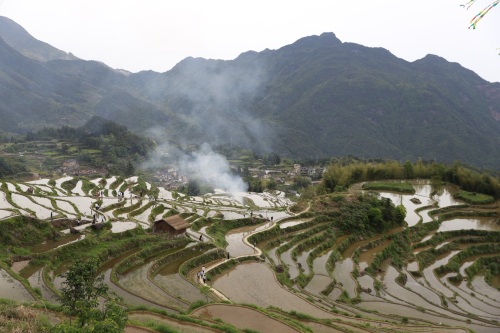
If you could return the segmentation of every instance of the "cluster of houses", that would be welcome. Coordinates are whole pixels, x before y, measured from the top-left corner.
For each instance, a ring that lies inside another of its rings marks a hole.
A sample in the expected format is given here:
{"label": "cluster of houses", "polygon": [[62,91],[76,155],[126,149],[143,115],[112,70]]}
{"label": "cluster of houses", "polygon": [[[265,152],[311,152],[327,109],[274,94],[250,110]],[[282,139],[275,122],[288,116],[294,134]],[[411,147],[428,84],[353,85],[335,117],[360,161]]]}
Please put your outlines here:
{"label": "cluster of houses", "polygon": [[254,178],[265,179],[273,179],[277,182],[281,184],[286,184],[290,181],[297,176],[302,176],[311,178],[311,180],[319,179],[324,171],[325,169],[321,167],[316,167],[302,166],[299,164],[295,164],[291,170],[279,169],[270,169],[250,168],[248,169],[250,173]]}
{"label": "cluster of houses", "polygon": [[154,174],[153,181],[160,186],[161,186],[168,190],[177,190],[181,186],[188,183],[189,179],[178,170],[174,168],[170,168],[164,170],[158,171]]}
{"label": "cluster of houses", "polygon": [[63,161],[60,171],[62,174],[79,176],[77,175],[89,175],[102,174],[106,174],[107,170],[103,168],[89,168],[81,167],[76,159],[70,159]]}

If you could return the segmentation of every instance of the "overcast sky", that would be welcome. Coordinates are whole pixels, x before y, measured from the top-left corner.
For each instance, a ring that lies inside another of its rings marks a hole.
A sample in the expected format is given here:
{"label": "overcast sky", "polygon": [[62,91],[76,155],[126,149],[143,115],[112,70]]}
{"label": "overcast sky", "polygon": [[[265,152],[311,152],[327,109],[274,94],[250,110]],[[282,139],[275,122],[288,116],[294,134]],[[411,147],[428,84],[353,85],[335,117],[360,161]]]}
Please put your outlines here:
{"label": "overcast sky", "polygon": [[479,22],[476,30],[468,29],[470,19],[493,0],[479,0],[468,11],[459,6],[468,0],[343,0],[285,0],[140,0],[0,0],[0,15],[8,17],[23,26],[31,35],[60,49],[87,60],[99,60],[114,68],[125,69],[134,72],[143,70],[166,71],[188,56],[218,59],[235,59],[240,53],[251,50],[277,49],[302,37],[333,31],[342,42],[352,42],[373,47],[384,47],[398,57],[411,61],[421,58],[430,53],[438,55],[472,70],[488,81],[500,81],[500,6],[495,8]]}

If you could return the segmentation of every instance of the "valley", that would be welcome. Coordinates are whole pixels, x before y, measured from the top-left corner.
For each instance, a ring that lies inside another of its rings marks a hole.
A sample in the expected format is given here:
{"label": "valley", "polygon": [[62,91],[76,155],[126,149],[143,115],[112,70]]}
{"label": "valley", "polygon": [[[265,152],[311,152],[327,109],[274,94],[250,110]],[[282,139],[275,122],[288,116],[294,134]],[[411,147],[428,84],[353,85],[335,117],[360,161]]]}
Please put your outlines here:
{"label": "valley", "polygon": [[[105,283],[128,309],[129,325],[126,332],[156,331],[163,325],[182,332],[265,331],[264,327],[274,327],[281,332],[421,332],[425,327],[425,332],[499,332],[500,302],[495,265],[498,261],[500,231],[498,202],[484,205],[469,205],[454,198],[457,188],[452,185],[434,186],[426,180],[405,181],[414,189],[413,193],[380,192],[380,199],[388,198],[396,205],[403,204],[407,212],[403,225],[390,227],[386,232],[367,235],[343,231],[337,224],[338,215],[322,212],[319,205],[345,207],[350,202],[368,203],[376,193],[364,189],[361,183],[351,186],[348,192],[316,197],[303,212],[292,213],[290,208],[295,204],[278,191],[261,193],[214,193],[201,196],[187,196],[159,187],[157,197],[149,193],[155,186],[136,177],[91,178],[92,188],[70,176],[53,180],[45,179],[26,182],[4,181],[1,187],[0,207],[2,235],[1,297],[31,304],[59,304],[59,297],[64,281],[60,276],[77,257],[98,257]],[[183,236],[173,237],[152,232],[152,222],[178,214],[191,225]],[[196,276],[202,266],[206,267],[207,289]],[[345,212],[340,217],[357,218]],[[101,223],[104,228],[93,228]]]}

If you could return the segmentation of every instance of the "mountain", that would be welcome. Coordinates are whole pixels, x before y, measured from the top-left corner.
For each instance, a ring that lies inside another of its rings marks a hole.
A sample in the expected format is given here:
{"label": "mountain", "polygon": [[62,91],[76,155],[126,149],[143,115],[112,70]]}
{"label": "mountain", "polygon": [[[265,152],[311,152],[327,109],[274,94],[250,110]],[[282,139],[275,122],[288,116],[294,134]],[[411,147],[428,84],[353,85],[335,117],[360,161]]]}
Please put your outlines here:
{"label": "mountain", "polygon": [[434,55],[412,62],[397,58],[387,50],[342,42],[331,32],[318,36],[309,36],[276,50],[248,51],[231,61],[186,58],[165,74],[148,71],[133,74],[115,70],[99,62],[79,60],[54,60],[42,62],[25,57],[13,46],[0,40],[0,128],[6,131],[24,131],[38,127],[65,124],[80,126],[95,115],[115,121],[134,130],[143,132],[158,127],[165,140],[186,144],[233,144],[261,151],[274,151],[286,156],[308,158],[350,155],[404,160],[429,159],[448,162],[459,160],[469,164],[498,170],[500,165],[500,83],[488,83],[470,70]]}
{"label": "mountain", "polygon": [[67,53],[56,48],[48,44],[38,40],[33,37],[21,26],[7,17],[0,16],[0,36],[4,41],[26,57],[39,61],[43,61],[44,62],[57,59],[64,60],[74,60],[79,59],[71,53]]}

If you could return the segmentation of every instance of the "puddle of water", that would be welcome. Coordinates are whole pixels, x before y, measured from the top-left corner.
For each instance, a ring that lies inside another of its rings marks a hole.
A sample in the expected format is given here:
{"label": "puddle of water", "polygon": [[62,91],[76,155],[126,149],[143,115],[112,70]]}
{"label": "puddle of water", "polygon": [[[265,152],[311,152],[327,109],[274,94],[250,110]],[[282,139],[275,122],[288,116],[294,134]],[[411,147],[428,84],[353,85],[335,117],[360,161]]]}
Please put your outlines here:
{"label": "puddle of water", "polygon": [[11,211],[3,210],[0,209],[0,219],[6,218],[12,215],[14,214]]}
{"label": "puddle of water", "polygon": [[191,251],[187,255],[183,255],[177,259],[169,263],[162,268],[154,278],[154,280],[159,286],[168,291],[169,294],[185,300],[189,302],[193,302],[201,300],[206,300],[206,297],[200,293],[199,289],[184,279],[179,273],[179,267],[186,261],[202,254],[204,252],[198,251]]}
{"label": "puddle of water", "polygon": [[309,274],[310,270],[307,261],[307,259],[309,255],[314,249],[315,248],[307,250],[306,250],[301,253],[297,256],[297,263],[301,266],[303,270],[305,275]]}
{"label": "puddle of water", "polygon": [[28,281],[33,288],[38,288],[41,292],[42,297],[50,302],[55,303],[59,303],[59,298],[52,290],[47,287],[43,280],[42,275],[43,270],[41,267],[37,267],[39,268],[31,274],[28,278]]}
{"label": "puddle of water", "polygon": [[450,259],[456,254],[461,251],[452,251],[444,257],[440,259],[436,260],[436,262],[431,265],[423,270],[423,274],[426,280],[431,288],[439,293],[441,293],[447,297],[453,297],[453,294],[450,289],[446,288],[439,280],[434,273],[434,269],[442,265],[447,264]]}
{"label": "puddle of water", "polygon": [[198,288],[189,282],[184,279],[180,274],[176,273],[177,274],[159,275],[155,276],[154,281],[162,288],[168,291],[168,293],[174,296],[184,300],[188,302],[206,301],[206,296],[200,292]]}
{"label": "puddle of water", "polygon": [[419,270],[419,266],[417,261],[413,261],[408,264],[406,269],[411,272],[412,271],[417,271]]}
{"label": "puddle of water", "polygon": [[499,290],[494,288],[488,284],[486,282],[484,276],[477,276],[471,281],[472,287],[475,293],[479,293],[480,294],[485,295],[489,298],[495,300],[498,304],[500,301],[500,292]]}
{"label": "puddle of water", "polygon": [[299,273],[299,272],[298,268],[296,264],[293,260],[291,256],[291,252],[293,251],[293,248],[281,254],[281,262],[287,265],[288,265],[288,271],[289,275],[292,280],[298,277]]}
{"label": "puddle of water", "polygon": [[350,273],[354,270],[354,262],[349,258],[342,260],[336,262],[334,270],[332,274],[336,281],[341,284],[341,288],[347,292],[351,298],[356,297],[356,281],[352,278]]}
{"label": "puddle of water", "polygon": [[449,273],[442,277],[441,280],[442,282],[447,284],[451,290],[469,303],[473,307],[482,311],[488,313],[498,316],[500,316],[500,303],[496,303],[488,298],[482,296],[471,291],[467,292],[464,290],[456,286],[448,281],[448,277],[455,276],[455,273]]}
{"label": "puddle of water", "polygon": [[313,262],[313,269],[316,275],[317,274],[321,274],[328,275],[328,270],[327,272],[326,265],[327,261],[333,250],[331,250],[321,256],[317,257]]}
{"label": "puddle of water", "polygon": [[242,330],[247,329],[260,332],[272,332],[295,333],[299,331],[254,309],[244,307],[221,304],[217,304],[213,305],[210,305],[194,310],[192,315],[210,319],[219,318],[228,323]]}
{"label": "puddle of water", "polygon": [[[145,264],[131,269],[119,277],[119,284],[134,294],[147,299],[153,302],[167,306],[172,306],[185,309],[189,306],[166,293],[160,288],[149,280],[148,275],[148,271],[155,262],[156,257],[151,257],[146,260]],[[179,249],[173,249],[169,251],[158,257],[164,256]]]}
{"label": "puddle of water", "polygon": [[[203,327],[199,325],[193,324],[183,321],[177,321],[174,319],[149,312],[129,312],[128,315],[129,319],[136,321],[143,321],[141,322],[153,321],[165,324],[168,326],[174,328],[175,332],[190,333],[206,333],[219,332],[219,330],[212,329]],[[143,331],[147,333],[152,331]],[[129,333],[126,329],[125,333]],[[130,333],[136,333],[135,331]]]}
{"label": "puddle of water", "polygon": [[140,248],[135,248],[130,250],[123,253],[119,256],[107,261],[102,265],[101,266],[99,270],[99,274],[101,274],[107,271],[108,270],[113,268],[122,261],[126,258],[141,250]]}
{"label": "puddle of water", "polygon": [[328,296],[329,299],[336,300],[339,298],[342,292],[342,290],[338,288],[335,288]]}
{"label": "puddle of water", "polygon": [[82,180],[78,181],[75,187],[72,191],[72,193],[81,196],[85,196],[87,195],[82,189],[83,182],[81,181]]}
{"label": "puddle of water", "polygon": [[158,304],[153,303],[139,297],[130,293],[111,282],[110,276],[111,274],[111,269],[104,272],[104,283],[108,286],[110,291],[115,292],[119,297],[123,298],[124,302],[131,305],[136,306],[145,305],[147,306],[164,310],[168,312],[176,312],[171,309],[164,307]]}
{"label": "puddle of water", "polygon": [[238,229],[231,231],[227,234],[225,238],[228,243],[226,249],[231,255],[236,257],[244,255],[250,255],[255,253],[254,249],[243,242],[243,238],[253,233],[259,226],[251,226],[247,227],[239,228]]}
{"label": "puddle of water", "polygon": [[22,284],[17,280],[12,277],[4,270],[0,268],[0,294],[2,298],[10,299],[16,301],[24,302],[29,301],[34,301],[34,299]]}
{"label": "puddle of water", "polygon": [[[398,284],[395,281],[399,273],[393,266],[388,266],[385,278],[383,281],[385,287],[386,292],[404,301],[410,305],[415,306],[419,306],[425,309],[433,311],[437,313],[449,316],[458,319],[463,318],[463,316],[449,312],[449,311],[437,306],[430,304],[423,296],[402,287]],[[418,284],[410,277],[407,278],[415,283],[411,285],[416,289],[420,289],[421,292],[426,295],[431,299],[436,300],[436,296],[431,293],[430,291],[426,291],[418,286]],[[436,304],[440,304],[440,300],[439,302]]]}
{"label": "puddle of water", "polygon": [[69,202],[62,200],[56,200],[56,204],[58,208],[69,214],[76,215],[77,213],[73,207]]}
{"label": "puddle of water", "polygon": [[372,277],[368,275],[365,275],[358,278],[358,282],[363,289],[370,289],[372,290],[372,294],[375,294],[374,283],[374,281]]}
{"label": "puddle of water", "polygon": [[275,279],[273,271],[270,270],[266,264],[260,263],[247,263],[239,265],[228,274],[217,279],[213,284],[214,287],[235,302],[242,303],[255,304],[262,307],[275,306],[287,311],[296,311],[312,315],[318,318],[331,318],[333,315],[314,306],[303,299],[289,292],[282,288]]}
{"label": "puddle of water", "polygon": [[14,184],[10,183],[7,182],[6,184],[9,191],[12,192],[17,192],[17,190]]}
{"label": "puddle of water", "polygon": [[362,302],[357,305],[361,308],[386,314],[393,314],[405,317],[415,318],[436,323],[442,323],[446,325],[471,328],[476,332],[493,333],[497,333],[499,328],[481,326],[476,324],[467,324],[463,321],[456,320],[432,314],[428,312],[422,312],[410,307],[384,302],[372,301],[374,302]]}
{"label": "puddle of water", "polygon": [[17,204],[18,206],[29,209],[35,212],[36,216],[40,219],[45,219],[50,218],[51,214],[52,211],[45,208],[33,202],[26,197],[25,196],[14,193],[11,194],[13,202]]}
{"label": "puddle of water", "polygon": [[93,198],[87,197],[65,197],[65,200],[72,202],[77,207],[80,212],[86,216],[90,216],[91,212],[90,207],[95,200]]}
{"label": "puddle of water", "polygon": [[[37,180],[29,181],[26,183],[37,185],[48,185],[48,183],[49,179],[45,178],[46,179],[41,179]],[[71,178],[70,176],[69,178]]]}
{"label": "puddle of water", "polygon": [[443,221],[441,225],[437,231],[440,232],[456,230],[468,230],[473,229],[477,230],[500,231],[500,224],[497,223],[497,218],[487,217],[481,217],[479,218],[459,218]]}
{"label": "puddle of water", "polygon": [[81,235],[78,234],[74,235],[69,235],[62,237],[57,240],[50,240],[34,246],[30,248],[30,252],[33,253],[40,253],[52,250],[68,244],[82,240],[85,238],[85,235]]}
{"label": "puddle of water", "polygon": [[332,279],[328,276],[321,275],[315,274],[314,276],[305,288],[307,291],[313,294],[320,296],[323,296],[319,293],[323,290],[332,282]]}
{"label": "puddle of water", "polygon": [[114,222],[110,223],[112,224],[111,232],[114,233],[118,233],[133,229],[135,229],[137,226],[138,225],[134,222],[127,221],[129,222],[123,221],[119,221],[121,222]]}
{"label": "puddle of water", "polygon": [[308,222],[312,220],[311,218],[307,219],[300,219],[289,221],[284,222],[279,224],[279,227],[282,229],[288,228],[289,227],[299,225]]}
{"label": "puddle of water", "polygon": [[390,245],[391,241],[392,240],[385,240],[382,244],[376,247],[367,250],[363,252],[359,255],[359,266],[361,270],[363,270],[369,266],[375,258],[376,255]]}
{"label": "puddle of water", "polygon": [[[277,265],[281,262],[279,261],[277,254],[276,256],[276,251],[278,247],[275,247],[268,251],[268,253],[267,253],[270,259],[271,258],[276,266]],[[284,244],[286,244],[285,242]]]}
{"label": "puddle of water", "polygon": [[115,182],[117,178],[116,176],[113,176],[109,178],[105,181],[107,181],[105,187],[107,189],[111,189],[110,186],[113,182]]}
{"label": "puddle of water", "polygon": [[406,288],[411,290],[415,292],[419,295],[424,299],[432,303],[437,304],[441,304],[441,300],[439,296],[433,291],[425,287],[418,282],[409,272],[405,271],[404,272],[407,276],[407,282],[405,285]]}

